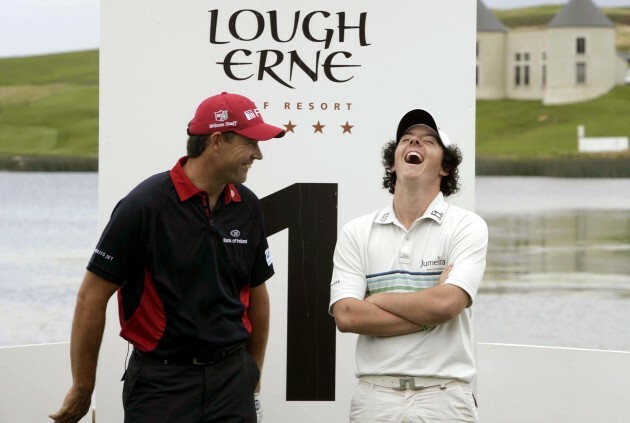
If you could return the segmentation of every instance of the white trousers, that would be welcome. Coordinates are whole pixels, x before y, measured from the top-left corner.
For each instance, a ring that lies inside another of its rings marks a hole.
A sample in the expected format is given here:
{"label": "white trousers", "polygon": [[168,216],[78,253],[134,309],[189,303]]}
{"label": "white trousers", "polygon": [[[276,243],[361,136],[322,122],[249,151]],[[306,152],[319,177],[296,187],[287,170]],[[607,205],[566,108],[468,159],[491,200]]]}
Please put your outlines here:
{"label": "white trousers", "polygon": [[401,391],[379,386],[360,380],[356,389],[351,403],[350,414],[350,423],[436,423],[440,422],[449,423],[474,423],[478,422],[477,410],[470,385],[463,382],[456,382],[446,385],[445,390],[439,387],[433,387],[422,390],[407,390]]}

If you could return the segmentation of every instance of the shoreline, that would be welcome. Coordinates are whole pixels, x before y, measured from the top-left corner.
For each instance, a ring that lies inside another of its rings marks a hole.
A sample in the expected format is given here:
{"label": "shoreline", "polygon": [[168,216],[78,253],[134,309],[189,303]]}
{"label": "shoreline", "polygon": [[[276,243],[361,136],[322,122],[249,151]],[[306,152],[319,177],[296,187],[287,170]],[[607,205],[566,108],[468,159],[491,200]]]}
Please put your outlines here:
{"label": "shoreline", "polygon": [[8,155],[0,154],[0,171],[19,172],[98,172],[98,157],[57,156],[12,155]]}
{"label": "shoreline", "polygon": [[475,163],[476,167],[476,176],[529,176],[575,178],[630,178],[630,156],[596,156],[590,155],[582,157],[577,156],[558,158],[510,158],[476,157]]}

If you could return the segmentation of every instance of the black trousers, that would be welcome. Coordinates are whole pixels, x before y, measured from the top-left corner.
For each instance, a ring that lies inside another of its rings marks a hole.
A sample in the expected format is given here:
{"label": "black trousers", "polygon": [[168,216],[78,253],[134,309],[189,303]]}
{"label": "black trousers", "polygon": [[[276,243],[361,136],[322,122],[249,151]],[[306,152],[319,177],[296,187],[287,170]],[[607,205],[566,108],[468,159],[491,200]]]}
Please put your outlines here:
{"label": "black trousers", "polygon": [[174,363],[166,363],[132,354],[125,377],[123,392],[123,405],[125,413],[125,423],[256,423],[256,415],[254,400],[254,391],[260,375],[257,364],[245,349],[240,350],[214,363],[201,365]]}

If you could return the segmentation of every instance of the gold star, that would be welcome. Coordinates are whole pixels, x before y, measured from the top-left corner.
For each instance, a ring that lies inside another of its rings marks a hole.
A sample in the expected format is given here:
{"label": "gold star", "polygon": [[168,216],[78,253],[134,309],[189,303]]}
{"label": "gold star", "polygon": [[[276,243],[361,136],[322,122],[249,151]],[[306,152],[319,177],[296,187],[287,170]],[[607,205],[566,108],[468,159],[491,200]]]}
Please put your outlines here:
{"label": "gold star", "polygon": [[354,126],[349,124],[347,120],[345,124],[346,125],[340,125],[343,129],[343,134],[348,133],[352,134],[351,130]]}
{"label": "gold star", "polygon": [[291,123],[293,122],[290,121],[286,124],[282,126],[285,126],[286,132],[289,132],[294,133],[294,129],[297,125]]}
{"label": "gold star", "polygon": [[323,134],[323,128],[327,125],[322,125],[318,120],[316,125],[311,125],[315,128],[314,133],[316,133],[318,132]]}

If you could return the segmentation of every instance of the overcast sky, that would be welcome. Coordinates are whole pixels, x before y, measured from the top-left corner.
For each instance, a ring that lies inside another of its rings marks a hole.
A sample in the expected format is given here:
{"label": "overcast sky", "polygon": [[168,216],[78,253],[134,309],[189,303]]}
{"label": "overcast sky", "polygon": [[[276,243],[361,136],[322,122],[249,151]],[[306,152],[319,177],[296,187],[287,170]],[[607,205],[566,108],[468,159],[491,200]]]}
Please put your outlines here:
{"label": "overcast sky", "polygon": [[[99,8],[100,0],[0,0],[0,57],[28,56],[32,55],[91,49],[99,48]],[[483,0],[487,7],[503,9],[543,4],[564,4],[569,0]],[[622,6],[630,6],[630,0],[594,0],[599,7]]]}

